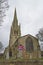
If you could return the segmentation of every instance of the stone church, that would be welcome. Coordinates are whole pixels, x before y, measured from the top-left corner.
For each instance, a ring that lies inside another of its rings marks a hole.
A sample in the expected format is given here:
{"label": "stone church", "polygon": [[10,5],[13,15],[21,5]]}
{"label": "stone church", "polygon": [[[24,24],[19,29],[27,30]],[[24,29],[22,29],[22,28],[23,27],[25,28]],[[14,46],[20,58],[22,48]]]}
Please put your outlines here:
{"label": "stone church", "polygon": [[39,43],[37,38],[29,34],[24,36],[21,36],[21,32],[20,25],[18,25],[18,21],[17,17],[16,8],[15,9],[13,22],[11,28],[10,33],[9,46],[5,49],[4,53],[4,57],[7,59],[11,58],[14,59],[22,58],[25,59],[34,59],[42,57],[40,55],[40,48]]}

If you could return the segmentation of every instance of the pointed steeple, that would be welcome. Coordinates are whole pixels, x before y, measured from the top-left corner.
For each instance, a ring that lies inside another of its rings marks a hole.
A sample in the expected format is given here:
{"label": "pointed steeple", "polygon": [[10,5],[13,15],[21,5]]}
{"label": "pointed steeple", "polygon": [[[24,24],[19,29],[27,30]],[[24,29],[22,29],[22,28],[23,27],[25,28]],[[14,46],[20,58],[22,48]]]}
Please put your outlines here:
{"label": "pointed steeple", "polygon": [[18,31],[20,37],[21,35],[21,29],[20,28],[21,24],[19,24],[19,28]]}
{"label": "pointed steeple", "polygon": [[17,28],[18,26],[18,22],[17,18],[16,7],[15,10],[14,15],[13,24],[14,28]]}
{"label": "pointed steeple", "polygon": [[20,24],[19,26],[18,23],[16,11],[16,7],[15,9],[13,22],[11,28],[10,35],[9,46],[12,46],[17,39],[18,38],[21,36]]}

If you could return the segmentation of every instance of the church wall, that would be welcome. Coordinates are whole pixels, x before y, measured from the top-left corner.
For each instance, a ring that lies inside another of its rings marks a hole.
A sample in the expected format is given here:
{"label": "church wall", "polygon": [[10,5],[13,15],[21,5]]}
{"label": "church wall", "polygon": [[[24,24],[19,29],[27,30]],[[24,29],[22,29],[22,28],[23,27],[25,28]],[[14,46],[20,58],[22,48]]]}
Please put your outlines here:
{"label": "church wall", "polygon": [[12,36],[12,37],[9,42],[10,42],[10,48],[14,43],[16,41],[15,36]]}
{"label": "church wall", "polygon": [[26,47],[25,43],[27,42],[25,42],[28,36],[24,37],[23,37],[18,40],[19,45],[22,44],[24,46],[25,50],[21,51],[20,49],[19,54],[20,52],[25,59],[26,59],[39,58],[39,53],[40,55],[38,48],[37,49],[38,44],[38,40],[32,37],[31,37],[33,41],[34,49],[32,53],[26,52]]}
{"label": "church wall", "polygon": [[5,49],[4,53],[4,57],[5,59],[9,59],[9,46]]}

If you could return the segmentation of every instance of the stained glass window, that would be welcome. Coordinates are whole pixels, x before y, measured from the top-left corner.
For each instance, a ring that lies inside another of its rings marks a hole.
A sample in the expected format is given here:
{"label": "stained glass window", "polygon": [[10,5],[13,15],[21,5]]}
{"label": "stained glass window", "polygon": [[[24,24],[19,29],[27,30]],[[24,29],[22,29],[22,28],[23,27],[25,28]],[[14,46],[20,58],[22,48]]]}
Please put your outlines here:
{"label": "stained glass window", "polygon": [[32,52],[33,50],[33,42],[31,38],[32,37],[28,37],[26,40],[26,51],[28,52]]}

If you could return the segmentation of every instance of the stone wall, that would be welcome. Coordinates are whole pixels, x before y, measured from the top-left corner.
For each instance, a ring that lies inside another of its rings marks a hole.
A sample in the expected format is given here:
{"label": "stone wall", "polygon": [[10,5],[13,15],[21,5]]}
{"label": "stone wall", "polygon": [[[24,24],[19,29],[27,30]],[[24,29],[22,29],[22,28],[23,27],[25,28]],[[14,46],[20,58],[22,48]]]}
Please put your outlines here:
{"label": "stone wall", "polygon": [[12,62],[0,62],[0,65],[43,65],[43,61],[21,61],[23,62],[19,61],[15,62],[14,61]]}

